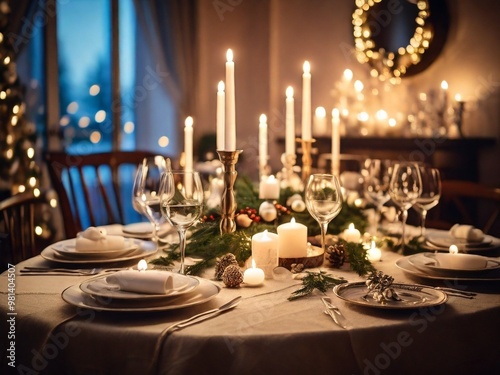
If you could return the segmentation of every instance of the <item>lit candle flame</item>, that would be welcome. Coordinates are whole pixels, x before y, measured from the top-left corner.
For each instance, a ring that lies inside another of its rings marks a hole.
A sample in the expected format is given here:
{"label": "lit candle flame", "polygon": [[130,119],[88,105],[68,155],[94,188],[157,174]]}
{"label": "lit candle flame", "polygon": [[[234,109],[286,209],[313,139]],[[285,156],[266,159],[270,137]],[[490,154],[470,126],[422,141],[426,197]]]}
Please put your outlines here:
{"label": "lit candle flame", "polygon": [[286,96],[288,99],[292,99],[294,94],[294,92],[293,87],[289,86],[288,86],[286,90]]}
{"label": "lit candle flame", "polygon": [[307,61],[305,61],[303,65],[303,72],[306,74],[310,73],[310,63]]}
{"label": "lit candle flame", "polygon": [[454,244],[452,244],[449,248],[449,253],[452,254],[457,254],[458,252],[458,247]]}
{"label": "lit candle flame", "polygon": [[219,81],[218,86],[218,90],[219,92],[223,92],[225,89],[225,85],[223,81]]}
{"label": "lit candle flame", "polygon": [[232,62],[233,60],[233,53],[231,49],[228,49],[226,54],[227,62]]}
{"label": "lit candle flame", "polygon": [[137,267],[139,271],[146,271],[148,267],[147,262],[146,260],[142,259],[138,262],[138,266]]}
{"label": "lit candle flame", "polygon": [[190,116],[188,116],[185,120],[185,126],[187,127],[191,127],[193,126],[193,122],[194,122],[192,117]]}

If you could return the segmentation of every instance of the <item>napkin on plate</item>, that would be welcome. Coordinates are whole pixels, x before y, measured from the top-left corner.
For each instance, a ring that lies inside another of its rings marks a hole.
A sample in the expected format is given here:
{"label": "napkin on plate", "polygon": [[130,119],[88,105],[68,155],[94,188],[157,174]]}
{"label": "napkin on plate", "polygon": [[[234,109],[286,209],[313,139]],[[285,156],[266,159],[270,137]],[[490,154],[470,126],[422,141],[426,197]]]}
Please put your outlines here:
{"label": "napkin on plate", "polygon": [[106,277],[107,283],[118,285],[119,289],[123,291],[150,294],[170,294],[174,288],[173,277],[170,272],[153,270],[144,271],[130,270],[123,270]]}
{"label": "napkin on plate", "polygon": [[458,239],[463,239],[469,242],[482,242],[485,236],[483,232],[479,229],[474,227],[471,225],[465,225],[455,224],[449,231],[451,236]]}
{"label": "napkin on plate", "polygon": [[125,239],[123,236],[113,235],[108,235],[106,229],[102,228],[90,227],[84,231],[79,234],[76,239],[76,243],[75,248],[76,251],[85,252],[100,250],[102,251],[111,250],[119,250],[125,248]]}

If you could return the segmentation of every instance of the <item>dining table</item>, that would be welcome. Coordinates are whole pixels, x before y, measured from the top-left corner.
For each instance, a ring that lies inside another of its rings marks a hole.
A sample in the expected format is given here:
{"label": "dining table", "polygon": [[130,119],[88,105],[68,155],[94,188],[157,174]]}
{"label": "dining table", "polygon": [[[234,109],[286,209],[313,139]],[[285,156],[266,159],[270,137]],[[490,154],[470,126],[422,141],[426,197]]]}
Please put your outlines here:
{"label": "dining table", "polygon": [[[106,263],[95,275],[70,273],[22,273],[26,267],[51,267],[60,266],[40,255],[8,267],[0,276],[0,285],[2,320],[1,373],[67,375],[131,374],[360,374],[500,374],[500,277],[483,280],[422,277],[399,266],[406,256],[382,247],[380,260],[372,262],[376,269],[394,278],[394,283],[422,285],[437,293],[442,288],[452,288],[468,294],[440,292],[444,300],[435,304],[421,304],[408,308],[386,308],[382,305],[357,303],[345,298],[331,288],[324,293],[317,290],[300,298],[289,300],[291,294],[302,286],[302,280],[290,272],[278,273],[256,286],[241,285],[232,289],[214,278],[214,268],[206,269],[196,280],[217,291],[201,303],[169,309],[139,308],[134,312],[126,309],[84,306],[68,302],[64,295],[99,277],[113,273],[106,270],[135,266],[138,259],[116,263]],[[364,283],[367,275],[359,275],[351,269],[348,262],[339,268],[333,268],[326,259],[321,266],[306,271],[323,272],[351,283]],[[171,328],[177,323],[204,311],[217,308],[237,297],[242,297],[237,306],[193,324],[182,327]],[[326,312],[322,297],[328,297],[343,315],[344,326],[337,325]],[[148,253],[147,261],[160,256],[159,252]]]}

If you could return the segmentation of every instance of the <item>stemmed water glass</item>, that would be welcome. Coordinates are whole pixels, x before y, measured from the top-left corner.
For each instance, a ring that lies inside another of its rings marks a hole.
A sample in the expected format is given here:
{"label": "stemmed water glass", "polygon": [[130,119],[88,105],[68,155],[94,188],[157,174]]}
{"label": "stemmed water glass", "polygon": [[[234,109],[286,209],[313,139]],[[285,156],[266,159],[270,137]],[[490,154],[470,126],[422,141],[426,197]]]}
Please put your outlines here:
{"label": "stemmed water glass", "polygon": [[364,184],[363,184],[365,196],[368,200],[375,204],[377,212],[377,225],[378,225],[384,204],[390,200],[389,189],[389,185],[392,173],[393,163],[391,160],[370,159],[365,162],[364,179]]}
{"label": "stemmed water glass", "polygon": [[419,167],[422,181],[422,191],[420,195],[417,199],[413,207],[416,211],[420,213],[421,218],[420,237],[425,236],[425,222],[428,210],[429,210],[437,205],[439,201],[441,193],[441,182],[440,173],[438,169],[422,165]]}
{"label": "stemmed water glass", "polygon": [[396,204],[401,208],[402,234],[402,245],[403,249],[406,244],[405,239],[405,232],[406,222],[408,215],[408,210],[414,205],[422,191],[422,182],[419,167],[416,163],[408,162],[403,162],[395,164],[390,182],[389,193],[392,200]]}
{"label": "stemmed water glass", "polygon": [[160,198],[161,212],[177,230],[179,234],[180,262],[180,268],[179,273],[185,274],[185,268],[184,264],[186,244],[186,231],[191,226],[200,218],[203,207],[203,201],[204,193],[202,183],[199,174],[193,171],[168,171],[161,176]]}
{"label": "stemmed water glass", "polygon": [[157,156],[144,158],[142,162],[137,168],[134,180],[132,199],[132,203],[135,210],[146,217],[152,225],[152,239],[158,247],[159,241],[159,233],[160,225],[164,222],[162,216],[160,209],[160,201],[159,192],[161,175],[167,171],[170,167],[170,160],[163,157],[157,154]]}
{"label": "stemmed water glass", "polygon": [[314,174],[309,177],[305,191],[305,200],[306,206],[310,214],[319,223],[321,230],[321,240],[323,251],[325,251],[325,238],[328,226],[331,220],[337,216],[341,210],[343,200],[339,181],[336,176],[329,174]]}

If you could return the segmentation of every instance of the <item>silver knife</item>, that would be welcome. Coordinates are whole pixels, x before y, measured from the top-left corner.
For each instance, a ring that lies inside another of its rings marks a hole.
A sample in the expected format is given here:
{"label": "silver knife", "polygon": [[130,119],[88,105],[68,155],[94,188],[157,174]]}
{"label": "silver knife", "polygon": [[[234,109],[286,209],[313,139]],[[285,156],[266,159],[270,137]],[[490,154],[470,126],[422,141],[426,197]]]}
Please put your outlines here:
{"label": "silver knife", "polygon": [[329,315],[336,324],[342,328],[347,329],[348,325],[349,326],[348,322],[337,307],[332,304],[331,303],[331,299],[328,297],[324,297],[321,299],[326,308],[325,313]]}

